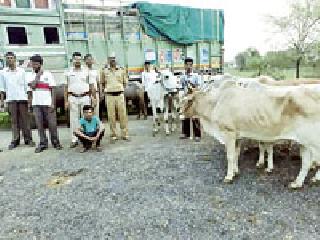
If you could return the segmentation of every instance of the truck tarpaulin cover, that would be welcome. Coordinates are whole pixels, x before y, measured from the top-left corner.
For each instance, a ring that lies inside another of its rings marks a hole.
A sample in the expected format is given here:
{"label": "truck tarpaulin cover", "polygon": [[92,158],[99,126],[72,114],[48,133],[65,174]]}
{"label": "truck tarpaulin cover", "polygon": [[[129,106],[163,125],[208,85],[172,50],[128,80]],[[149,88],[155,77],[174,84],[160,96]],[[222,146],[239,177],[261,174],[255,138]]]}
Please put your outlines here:
{"label": "truck tarpaulin cover", "polygon": [[138,2],[133,5],[139,10],[141,23],[147,35],[154,38],[165,37],[178,44],[191,44],[198,41],[215,41],[224,42],[224,14],[223,10],[203,9],[199,9],[187,7],[173,5],[159,4],[155,4],[143,2]]}

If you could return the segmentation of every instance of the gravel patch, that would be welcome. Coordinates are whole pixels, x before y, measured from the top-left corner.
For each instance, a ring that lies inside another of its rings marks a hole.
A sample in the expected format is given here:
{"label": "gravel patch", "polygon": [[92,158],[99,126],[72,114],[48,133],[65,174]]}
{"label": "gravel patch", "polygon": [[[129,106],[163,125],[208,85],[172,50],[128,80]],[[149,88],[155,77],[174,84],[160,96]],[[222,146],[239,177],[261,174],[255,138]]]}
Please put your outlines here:
{"label": "gravel patch", "polygon": [[196,143],[191,140],[180,140],[177,133],[167,137],[162,133],[152,138],[152,120],[130,120],[130,128],[131,142],[119,141],[111,145],[106,137],[103,143],[103,152],[90,152],[82,154],[68,148],[68,129],[62,127],[59,131],[65,149],[61,151],[50,149],[40,154],[34,154],[34,149],[23,146],[11,152],[5,149],[10,140],[11,132],[0,131],[1,138],[0,147],[6,151],[0,153],[0,239],[162,239],[287,239],[320,239],[320,219],[319,186],[310,186],[309,177],[303,190],[292,191],[286,187],[296,176],[301,164],[299,160],[276,155],[273,174],[267,175],[255,167],[258,151],[254,149],[243,151],[239,161],[241,174],[232,185],[222,183],[227,169],[224,148],[209,137],[204,137],[200,143]]}

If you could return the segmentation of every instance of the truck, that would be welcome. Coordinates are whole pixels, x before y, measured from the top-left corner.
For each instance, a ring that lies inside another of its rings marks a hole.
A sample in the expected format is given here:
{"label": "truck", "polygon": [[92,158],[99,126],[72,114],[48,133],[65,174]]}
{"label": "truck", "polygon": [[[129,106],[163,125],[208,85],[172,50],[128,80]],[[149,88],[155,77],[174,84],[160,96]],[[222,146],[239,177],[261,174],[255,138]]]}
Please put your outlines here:
{"label": "truck", "polygon": [[[194,58],[196,71],[205,76],[223,72],[224,15],[223,10],[215,9],[196,9],[188,7],[162,4],[138,3],[125,5],[117,4],[114,0],[93,4],[84,4],[71,1],[51,0],[6,0],[0,2],[0,31],[5,34],[0,35],[0,68],[5,66],[4,54],[8,51],[15,52],[19,65],[25,67],[26,71],[32,71],[28,66],[28,60],[34,54],[40,54],[44,59],[44,67],[52,72],[57,82],[57,96],[56,103],[58,116],[63,119],[65,115],[64,107],[63,90],[65,82],[64,71],[71,66],[72,53],[79,50],[83,55],[91,53],[95,60],[95,67],[101,70],[107,63],[107,57],[110,52],[116,52],[117,61],[120,66],[126,69],[130,82],[137,82],[141,81],[140,75],[143,70],[143,64],[145,60],[149,60],[158,68],[168,67],[177,74],[183,72],[183,63],[186,56]],[[178,14],[193,17],[193,19],[184,18],[184,21],[194,21],[194,25],[172,24],[168,27],[163,20],[177,19],[174,14],[169,16],[170,11]],[[135,85],[129,83],[126,91],[131,99],[135,97]],[[153,18],[159,20],[150,24],[149,14],[153,14]],[[107,109],[102,108],[103,113]]]}

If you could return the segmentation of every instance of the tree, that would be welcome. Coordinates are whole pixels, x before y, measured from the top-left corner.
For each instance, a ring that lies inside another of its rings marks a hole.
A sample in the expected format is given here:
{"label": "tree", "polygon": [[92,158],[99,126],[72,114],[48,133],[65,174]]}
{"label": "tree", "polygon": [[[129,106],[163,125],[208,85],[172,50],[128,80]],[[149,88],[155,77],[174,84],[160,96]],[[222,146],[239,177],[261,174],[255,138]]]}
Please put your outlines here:
{"label": "tree", "polygon": [[[235,58],[236,66],[242,71],[249,68],[251,69],[255,67],[256,65],[257,59],[261,59],[259,51],[255,48],[248,48],[243,52],[241,52],[237,54]],[[251,59],[253,58],[254,60]]]}
{"label": "tree", "polygon": [[267,65],[271,67],[272,68],[285,69],[290,67],[291,66],[295,63],[295,50],[293,53],[293,50],[287,50],[283,51],[271,51],[266,53],[264,58]]}
{"label": "tree", "polygon": [[244,53],[242,52],[240,53],[238,53],[235,57],[235,61],[237,68],[239,68],[240,71],[243,71],[245,69],[246,63],[246,58]]}
{"label": "tree", "polygon": [[300,74],[300,66],[301,62],[304,58],[311,50],[315,43],[319,39],[320,21],[320,0],[295,0],[289,7],[289,13],[287,16],[279,17],[269,16],[269,20],[272,25],[286,38],[288,47],[294,49],[295,51],[296,78],[299,78]]}
{"label": "tree", "polygon": [[252,56],[247,59],[247,68],[252,70],[256,70],[257,71],[257,75],[260,76],[266,67],[266,65],[263,57],[259,56]]}

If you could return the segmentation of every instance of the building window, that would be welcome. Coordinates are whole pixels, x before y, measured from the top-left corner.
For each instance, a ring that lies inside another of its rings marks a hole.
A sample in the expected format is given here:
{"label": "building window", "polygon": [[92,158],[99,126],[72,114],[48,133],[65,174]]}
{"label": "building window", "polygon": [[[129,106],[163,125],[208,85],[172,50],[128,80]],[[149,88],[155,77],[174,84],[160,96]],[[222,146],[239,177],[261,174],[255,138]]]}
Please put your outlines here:
{"label": "building window", "polygon": [[43,9],[47,9],[49,8],[49,4],[48,0],[34,0],[34,4],[35,8]]}
{"label": "building window", "polygon": [[58,28],[54,27],[44,27],[44,35],[45,43],[48,44],[59,44],[59,39]]}
{"label": "building window", "polygon": [[9,44],[28,44],[26,30],[24,27],[7,27],[8,36]]}
{"label": "building window", "polygon": [[30,0],[16,0],[16,7],[19,8],[29,8],[31,7]]}
{"label": "building window", "polygon": [[0,0],[0,6],[12,7],[11,6],[11,0]]}

